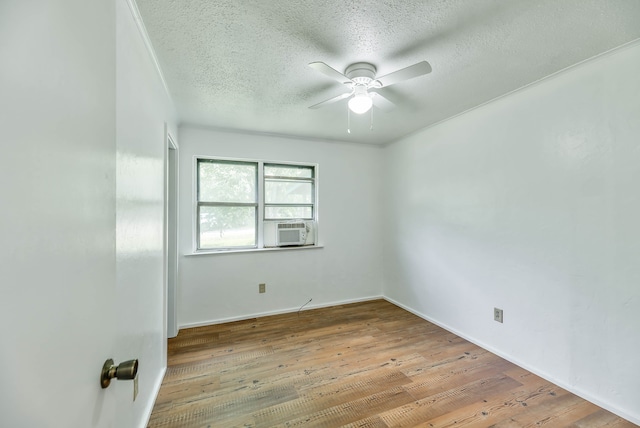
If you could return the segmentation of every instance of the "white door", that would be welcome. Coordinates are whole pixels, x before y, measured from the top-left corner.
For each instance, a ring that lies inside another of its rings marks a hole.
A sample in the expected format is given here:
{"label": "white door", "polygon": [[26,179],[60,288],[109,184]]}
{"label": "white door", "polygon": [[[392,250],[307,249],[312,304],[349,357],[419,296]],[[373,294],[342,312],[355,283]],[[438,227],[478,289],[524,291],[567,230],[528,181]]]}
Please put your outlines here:
{"label": "white door", "polygon": [[3,371],[0,383],[0,427],[113,427],[117,391],[113,388],[102,390],[99,386],[99,371],[106,358],[113,356],[115,331],[115,105],[115,18],[113,1],[51,0],[34,3],[21,0],[1,0],[0,5],[0,128],[3,143],[0,159],[0,276],[0,312],[2,331],[0,362]]}

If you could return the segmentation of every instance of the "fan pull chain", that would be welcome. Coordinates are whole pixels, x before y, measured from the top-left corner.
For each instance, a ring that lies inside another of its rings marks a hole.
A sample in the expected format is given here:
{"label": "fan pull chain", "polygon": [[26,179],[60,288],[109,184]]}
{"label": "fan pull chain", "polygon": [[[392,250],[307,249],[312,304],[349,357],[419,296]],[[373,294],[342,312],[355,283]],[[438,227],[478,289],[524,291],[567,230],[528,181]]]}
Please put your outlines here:
{"label": "fan pull chain", "polygon": [[351,134],[350,125],[350,110],[347,106],[347,116],[348,122],[347,133]]}
{"label": "fan pull chain", "polygon": [[370,120],[370,131],[373,131],[373,112],[374,108],[372,106],[370,110],[371,111]]}

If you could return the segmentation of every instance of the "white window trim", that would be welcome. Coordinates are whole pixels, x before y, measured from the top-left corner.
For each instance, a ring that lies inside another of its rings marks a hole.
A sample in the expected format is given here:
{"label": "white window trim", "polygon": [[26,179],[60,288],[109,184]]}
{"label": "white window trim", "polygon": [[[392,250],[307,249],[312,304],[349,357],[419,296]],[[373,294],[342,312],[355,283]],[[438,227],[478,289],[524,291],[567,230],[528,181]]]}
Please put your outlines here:
{"label": "white window trim", "polygon": [[[303,250],[323,247],[319,242],[319,174],[319,165],[315,163],[243,158],[194,155],[192,162],[192,204],[191,208],[192,228],[192,252],[184,255],[189,256],[193,255],[216,254],[243,253],[250,252]],[[258,163],[258,181],[257,186],[258,198],[257,231],[256,248],[244,248],[198,249],[198,197],[197,193],[198,185],[198,169],[197,165],[199,159],[238,162],[245,162]],[[314,244],[296,247],[264,247],[264,164],[273,164],[314,167],[314,206],[315,240]]]}

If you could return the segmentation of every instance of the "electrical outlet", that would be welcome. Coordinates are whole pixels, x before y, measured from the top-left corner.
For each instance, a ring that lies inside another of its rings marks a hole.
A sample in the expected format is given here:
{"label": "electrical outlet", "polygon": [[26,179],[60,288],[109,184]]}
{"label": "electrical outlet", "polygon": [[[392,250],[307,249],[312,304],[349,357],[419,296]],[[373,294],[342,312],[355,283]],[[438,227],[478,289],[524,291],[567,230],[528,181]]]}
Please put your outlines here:
{"label": "electrical outlet", "polygon": [[503,310],[498,308],[494,308],[494,320],[498,322],[503,323]]}
{"label": "electrical outlet", "polygon": [[259,293],[265,293],[266,291],[266,284],[264,283],[260,283],[259,286]]}

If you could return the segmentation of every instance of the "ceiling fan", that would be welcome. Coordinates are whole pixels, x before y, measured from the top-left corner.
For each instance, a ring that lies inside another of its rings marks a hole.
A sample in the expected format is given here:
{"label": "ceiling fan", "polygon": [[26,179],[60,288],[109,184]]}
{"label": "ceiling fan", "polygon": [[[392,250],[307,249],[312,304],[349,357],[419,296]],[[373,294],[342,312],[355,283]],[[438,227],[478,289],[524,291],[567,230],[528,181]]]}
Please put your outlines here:
{"label": "ceiling fan", "polygon": [[387,110],[394,108],[394,104],[377,91],[383,88],[416,77],[430,73],[432,69],[428,61],[422,61],[415,64],[380,77],[376,77],[376,67],[370,63],[360,62],[349,65],[343,74],[334,69],[323,62],[313,62],[309,64],[310,67],[341,83],[347,85],[351,91],[308,107],[312,110],[350,97],[348,104],[349,109],[356,114],[362,114],[370,110],[374,103],[380,108]]}

